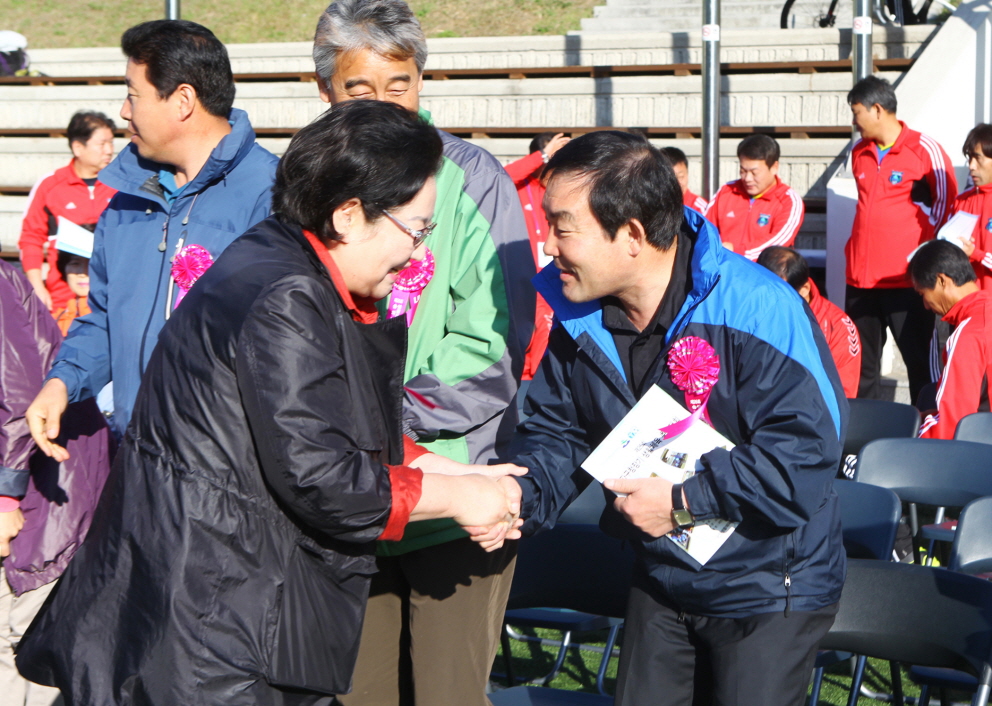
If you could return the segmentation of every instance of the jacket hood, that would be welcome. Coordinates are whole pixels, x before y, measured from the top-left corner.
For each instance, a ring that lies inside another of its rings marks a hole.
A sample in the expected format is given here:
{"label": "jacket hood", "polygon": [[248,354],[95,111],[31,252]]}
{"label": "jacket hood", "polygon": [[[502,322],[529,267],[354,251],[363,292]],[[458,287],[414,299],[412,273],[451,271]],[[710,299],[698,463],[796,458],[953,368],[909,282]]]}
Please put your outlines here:
{"label": "jacket hood", "polygon": [[[559,322],[575,341],[584,333],[600,348],[626,381],[624,370],[612,336],[602,323],[602,304],[600,300],[578,303],[569,301],[562,293],[560,272],[553,262],[538,273],[532,281],[536,289],[552,308]],[[694,246],[691,263],[693,287],[666,336],[669,341],[683,326],[689,313],[695,306],[713,287],[719,278],[719,268],[728,256],[728,252],[722,245],[716,228],[699,213],[688,207],[683,207],[685,221],[694,238]]]}
{"label": "jacket hood", "polygon": [[[245,111],[233,108],[228,119],[232,129],[230,133],[221,139],[202,168],[186,189],[185,194],[197,193],[213,182],[225,176],[247,156],[255,143],[255,134]],[[98,175],[101,182],[117,190],[138,197],[158,200],[164,205],[165,201],[157,192],[144,187],[150,178],[157,178],[159,173],[166,165],[141,157],[133,143],[129,145]]]}

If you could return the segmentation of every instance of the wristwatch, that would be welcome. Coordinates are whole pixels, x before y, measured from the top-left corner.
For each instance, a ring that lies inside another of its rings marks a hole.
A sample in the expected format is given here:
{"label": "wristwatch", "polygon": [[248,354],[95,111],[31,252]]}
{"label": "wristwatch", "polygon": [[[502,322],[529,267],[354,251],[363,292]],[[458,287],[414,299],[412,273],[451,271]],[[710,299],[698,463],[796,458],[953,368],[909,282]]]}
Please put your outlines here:
{"label": "wristwatch", "polygon": [[682,484],[674,484],[672,487],[672,513],[675,525],[679,529],[686,529],[694,526],[695,521],[692,515],[685,506],[682,495]]}

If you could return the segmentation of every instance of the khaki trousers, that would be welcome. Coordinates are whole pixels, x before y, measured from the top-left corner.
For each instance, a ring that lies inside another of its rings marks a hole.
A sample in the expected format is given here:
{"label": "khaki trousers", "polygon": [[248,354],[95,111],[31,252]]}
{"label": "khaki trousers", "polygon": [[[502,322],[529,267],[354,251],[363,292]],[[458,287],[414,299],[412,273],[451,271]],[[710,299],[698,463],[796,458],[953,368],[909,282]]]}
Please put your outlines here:
{"label": "khaki trousers", "polygon": [[351,694],[337,697],[344,706],[491,706],[485,692],[497,649],[516,556],[516,541],[488,554],[469,539],[465,538],[399,556],[378,558],[379,573],[372,577],[371,588]]}
{"label": "khaki trousers", "polygon": [[16,598],[8,583],[1,564],[0,567],[0,706],[60,706],[63,702],[58,689],[31,683],[19,675],[14,662],[14,648],[40,609],[57,582],[52,582]]}

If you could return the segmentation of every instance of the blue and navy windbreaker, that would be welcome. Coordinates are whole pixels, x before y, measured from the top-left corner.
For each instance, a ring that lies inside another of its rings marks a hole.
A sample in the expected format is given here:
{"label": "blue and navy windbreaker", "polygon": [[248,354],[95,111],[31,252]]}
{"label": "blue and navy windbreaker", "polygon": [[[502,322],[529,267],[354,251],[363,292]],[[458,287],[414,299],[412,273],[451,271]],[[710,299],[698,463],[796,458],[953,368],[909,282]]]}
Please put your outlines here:
{"label": "blue and navy windbreaker", "polygon": [[[626,522],[608,503],[600,524],[606,531],[634,539],[645,568],[660,593],[690,614],[736,617],[789,609],[808,612],[837,602],[846,574],[837,495],[832,490],[848,416],[847,402],[826,342],[810,310],[796,293],[774,274],[723,248],[714,226],[688,208],[685,217],[696,238],[691,262],[693,287],[667,335],[667,343],[688,335],[700,336],[714,347],[721,361],[721,374],[707,405],[714,428],[736,444],[732,451],[715,450],[703,456],[705,469],[683,485],[691,511],[697,519],[722,518],[740,522],[738,529],[706,565],[702,567],[666,537],[653,539]],[[526,535],[549,527],[591,479],[578,466],[636,403],[610,333],[603,326],[600,302],[574,304],[563,297],[557,270],[551,264],[535,277],[536,288],[554,308],[558,322],[526,402],[529,419],[519,426],[510,459],[531,471],[521,480]],[[651,379],[679,401],[685,398],[669,378],[666,347],[650,372]]]}
{"label": "blue and navy windbreaker", "polygon": [[114,426],[122,435],[130,418],[142,375],[180,290],[170,284],[172,259],[180,247],[196,244],[208,250],[215,260],[232,241],[269,215],[277,158],[257,144],[246,112],[234,108],[230,114],[231,132],[221,140],[197,175],[170,205],[157,178],[163,165],[141,158],[132,144],[99,174],[101,181],[119,191],[102,215],[95,232],[93,256],[90,263],[90,315],[75,319],[48,378],[59,377],[67,385],[70,403],[96,395],[109,381],[114,381]]}

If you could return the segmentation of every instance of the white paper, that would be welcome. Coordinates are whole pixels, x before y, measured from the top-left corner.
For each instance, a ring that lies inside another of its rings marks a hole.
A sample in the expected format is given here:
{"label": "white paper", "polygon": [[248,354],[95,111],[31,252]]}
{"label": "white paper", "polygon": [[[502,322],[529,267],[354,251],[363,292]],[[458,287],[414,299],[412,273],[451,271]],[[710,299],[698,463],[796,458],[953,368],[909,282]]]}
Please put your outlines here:
{"label": "white paper", "polygon": [[[691,416],[683,406],[655,384],[580,466],[600,482],[613,478],[630,479],[660,477],[673,483],[682,483],[702,468],[699,457],[717,448],[732,449],[734,445],[702,420],[698,420],[682,434],[672,440],[665,440],[659,432],[661,428]],[[716,519],[698,522],[692,529],[671,532],[668,537],[701,564],[705,564],[733,532],[738,524],[724,520]]]}
{"label": "white paper", "polygon": [[971,240],[974,230],[979,218],[979,215],[963,212],[958,212],[951,217],[940,230],[936,237],[940,239],[947,240],[962,248],[964,242]]}
{"label": "white paper", "polygon": [[92,254],[94,239],[94,233],[74,223],[59,215],[57,219],[58,226],[55,244],[57,249],[61,252],[66,252],[83,257],[90,258]]}

